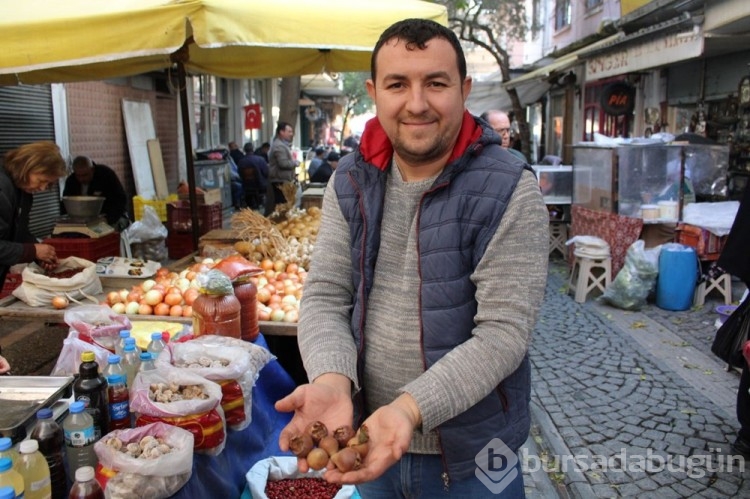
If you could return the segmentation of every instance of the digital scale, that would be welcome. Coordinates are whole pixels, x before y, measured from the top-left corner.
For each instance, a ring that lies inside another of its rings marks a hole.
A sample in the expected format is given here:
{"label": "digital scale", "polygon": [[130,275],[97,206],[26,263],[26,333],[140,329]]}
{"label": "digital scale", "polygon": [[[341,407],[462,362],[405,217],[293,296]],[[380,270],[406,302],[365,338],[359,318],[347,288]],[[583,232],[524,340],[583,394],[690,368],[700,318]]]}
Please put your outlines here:
{"label": "digital scale", "polygon": [[57,235],[69,233],[77,233],[92,238],[99,238],[115,232],[114,228],[107,224],[104,216],[98,216],[93,219],[88,219],[75,218],[67,216],[63,216],[58,220],[53,229],[52,234]]}

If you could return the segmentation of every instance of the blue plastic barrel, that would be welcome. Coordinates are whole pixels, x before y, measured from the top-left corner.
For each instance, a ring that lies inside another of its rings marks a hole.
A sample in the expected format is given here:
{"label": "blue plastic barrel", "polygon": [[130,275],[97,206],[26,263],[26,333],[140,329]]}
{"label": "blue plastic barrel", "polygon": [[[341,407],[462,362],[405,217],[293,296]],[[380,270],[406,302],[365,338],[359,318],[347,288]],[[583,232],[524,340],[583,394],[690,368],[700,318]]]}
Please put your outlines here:
{"label": "blue plastic barrel", "polygon": [[659,257],[659,270],[656,293],[656,305],[664,310],[677,311],[688,310],[692,305],[694,293],[698,277],[700,264],[695,249],[681,244],[671,243],[662,246]]}

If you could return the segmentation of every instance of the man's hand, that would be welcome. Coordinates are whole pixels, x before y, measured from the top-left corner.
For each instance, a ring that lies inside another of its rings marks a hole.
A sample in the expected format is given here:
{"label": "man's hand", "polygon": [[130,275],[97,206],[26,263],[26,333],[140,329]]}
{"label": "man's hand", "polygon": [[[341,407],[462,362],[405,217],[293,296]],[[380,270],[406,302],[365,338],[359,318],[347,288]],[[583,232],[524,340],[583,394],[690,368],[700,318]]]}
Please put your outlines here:
{"label": "man's hand", "polygon": [[45,269],[46,270],[50,270],[55,268],[58,264],[58,260],[54,246],[47,244],[35,244],[36,258]]}
{"label": "man's hand", "polygon": [[2,356],[0,356],[0,374],[4,374],[10,371],[10,365],[8,361]]}
{"label": "man's hand", "polygon": [[[317,421],[323,422],[331,433],[340,426],[352,425],[353,415],[353,407],[351,397],[351,384],[347,377],[332,373],[322,375],[312,383],[300,386],[293,391],[290,395],[276,402],[275,409],[281,412],[295,412],[291,422],[280,432],[279,445],[281,450],[286,452],[289,448],[289,441],[293,436],[302,434],[309,423]],[[298,469],[305,474],[309,468],[305,459],[298,459]]]}
{"label": "man's hand", "polygon": [[403,394],[390,404],[377,409],[363,424],[367,426],[369,438],[368,452],[359,470],[343,473],[335,469],[326,471],[324,477],[328,482],[347,484],[358,484],[376,479],[401,458],[404,453],[408,451],[414,429],[421,425],[421,416],[417,405],[411,395]]}

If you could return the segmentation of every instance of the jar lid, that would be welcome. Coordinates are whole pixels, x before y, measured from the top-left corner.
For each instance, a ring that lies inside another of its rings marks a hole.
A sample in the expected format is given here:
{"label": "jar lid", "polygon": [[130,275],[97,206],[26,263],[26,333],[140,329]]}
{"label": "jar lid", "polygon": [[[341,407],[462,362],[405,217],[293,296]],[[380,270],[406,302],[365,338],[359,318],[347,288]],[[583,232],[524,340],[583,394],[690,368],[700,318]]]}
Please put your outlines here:
{"label": "jar lid", "polygon": [[79,482],[84,482],[93,480],[95,476],[95,472],[93,467],[89,466],[85,466],[78,468],[75,472],[75,480]]}

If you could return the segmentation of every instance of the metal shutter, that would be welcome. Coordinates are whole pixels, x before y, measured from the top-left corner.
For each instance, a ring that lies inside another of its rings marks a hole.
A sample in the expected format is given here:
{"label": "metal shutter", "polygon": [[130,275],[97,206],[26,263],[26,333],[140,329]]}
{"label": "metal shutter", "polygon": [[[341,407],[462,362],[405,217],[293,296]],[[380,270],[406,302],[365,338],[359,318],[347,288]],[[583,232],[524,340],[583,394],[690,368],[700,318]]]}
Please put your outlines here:
{"label": "metal shutter", "polygon": [[[4,155],[8,151],[26,143],[42,140],[55,141],[51,88],[48,84],[35,86],[0,87],[0,155]],[[30,216],[30,232],[37,237],[45,237],[50,234],[56,220],[60,215],[59,198],[59,185],[47,191],[35,195],[32,210]]]}

